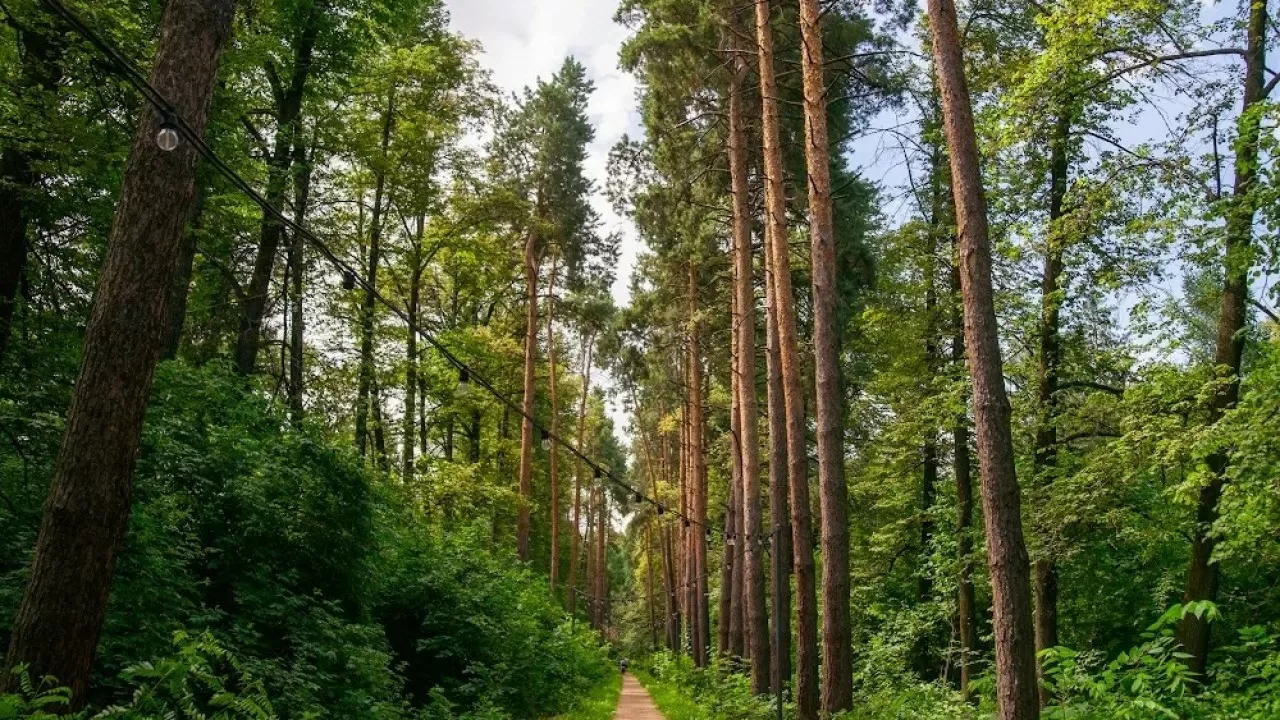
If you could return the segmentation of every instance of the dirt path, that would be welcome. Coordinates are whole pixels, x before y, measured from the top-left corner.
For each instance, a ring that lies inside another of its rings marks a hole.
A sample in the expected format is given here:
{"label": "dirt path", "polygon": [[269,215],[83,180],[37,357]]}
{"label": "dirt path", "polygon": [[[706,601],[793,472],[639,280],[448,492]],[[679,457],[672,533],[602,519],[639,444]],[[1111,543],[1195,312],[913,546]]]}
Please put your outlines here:
{"label": "dirt path", "polygon": [[633,675],[627,674],[623,678],[623,684],[618,707],[614,715],[614,720],[663,720],[662,716],[657,709],[648,693]]}

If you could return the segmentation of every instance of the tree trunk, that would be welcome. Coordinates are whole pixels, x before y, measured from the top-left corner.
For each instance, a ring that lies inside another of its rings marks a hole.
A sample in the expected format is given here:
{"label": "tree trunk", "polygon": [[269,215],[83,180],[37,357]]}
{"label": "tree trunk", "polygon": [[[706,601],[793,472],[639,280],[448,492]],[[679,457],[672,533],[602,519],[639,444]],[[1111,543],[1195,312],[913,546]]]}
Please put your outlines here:
{"label": "tree trunk", "polygon": [[181,345],[181,341],[187,313],[187,301],[194,268],[194,261],[197,249],[198,231],[202,223],[204,204],[204,193],[197,187],[196,196],[193,202],[187,229],[183,236],[174,270],[175,275],[170,297],[169,314],[166,325],[165,337],[162,346],[162,359],[171,360],[176,358]]}
{"label": "tree trunk", "polygon": [[[957,505],[957,541],[959,568],[957,595],[957,616],[961,656],[959,664],[961,693],[966,702],[974,700],[971,685],[977,638],[976,601],[972,575],[973,557],[973,512],[972,463],[969,442],[970,435],[967,414],[963,412],[956,419],[953,429],[953,452]],[[965,362],[963,323],[961,313],[957,312],[956,331],[952,346],[952,360],[958,365]],[[957,299],[960,294],[958,268],[953,278],[954,295]]]}
{"label": "tree trunk", "polygon": [[381,245],[387,172],[386,163],[394,116],[394,87],[388,91],[387,100],[383,115],[379,157],[380,165],[376,171],[374,202],[372,209],[364,294],[360,317],[361,346],[355,433],[355,443],[361,458],[365,456],[368,443],[367,434],[367,419],[372,413],[370,409],[371,392],[375,379],[374,347],[375,324],[377,304],[377,280],[381,257]]}
{"label": "tree trunk", "polygon": [[[319,31],[321,10],[316,3],[311,6],[296,45],[293,68],[288,87],[279,98],[276,110],[277,129],[274,149],[270,161],[265,199],[274,208],[282,207],[291,166],[294,137],[306,87],[312,68],[312,58]],[[260,241],[247,293],[243,301],[235,357],[236,370],[244,376],[254,371],[261,340],[261,329],[266,310],[269,287],[283,230],[282,226],[276,218],[264,210],[260,233]],[[274,67],[270,66],[270,74],[274,77]]]}
{"label": "tree trunk", "polygon": [[830,158],[821,17],[818,0],[800,0],[800,19],[802,34],[802,55],[811,247],[814,364],[816,384],[817,426],[823,570],[822,607],[823,714],[828,715],[852,708],[852,667],[847,490],[844,478],[843,408],[838,342],[842,330],[837,325],[835,306],[836,267],[829,164]]}
{"label": "tree trunk", "polygon": [[[740,503],[739,495],[741,476],[738,418],[737,358],[736,351],[731,351],[731,423],[729,441],[731,448],[729,499],[725,517],[725,530],[723,542],[719,612],[718,652],[722,657],[741,657],[743,646],[741,602],[741,567],[736,564],[735,549],[731,544],[729,538],[736,529],[736,509]],[[736,325],[730,328],[735,338],[738,331]]]}
{"label": "tree trunk", "polygon": [[[559,550],[559,540],[560,524],[559,519],[558,446],[553,445],[548,453],[549,469],[550,513],[550,586],[553,597],[558,585],[560,559]],[[548,286],[547,317],[548,382],[550,410],[550,431],[553,436],[558,437],[558,413],[554,324],[554,294],[557,269],[557,256],[553,255]]]}
{"label": "tree trunk", "polygon": [[648,610],[652,652],[657,652],[658,646],[657,625],[654,592],[654,582],[653,565],[654,559],[652,537],[652,523],[650,522],[645,525],[644,534],[646,561],[646,602]]}
{"label": "tree trunk", "polygon": [[[304,414],[304,339],[305,335],[304,294],[306,268],[306,238],[296,231],[292,236],[288,259],[292,282],[291,333],[289,340],[290,353],[289,376],[289,402],[293,422],[300,422]],[[309,209],[311,181],[313,176],[315,147],[308,155],[302,140],[300,123],[295,143],[294,158],[295,173],[295,222],[301,227],[305,227],[307,213]]]}
{"label": "tree trunk", "polygon": [[951,166],[959,236],[966,343],[971,377],[993,598],[998,717],[1004,720],[1025,720],[1039,716],[1028,560],[1021,523],[1019,490],[1015,473],[1009,402],[1006,394],[993,299],[988,225],[977,140],[953,0],[928,0],[928,7]]}
{"label": "tree trunk", "polygon": [[[33,169],[33,151],[25,149],[16,142],[10,141],[0,153],[0,358],[4,358],[10,337],[12,321],[26,268],[31,217],[27,207],[40,194],[38,173]],[[43,105],[44,95],[56,93],[63,76],[62,59],[63,45],[58,36],[35,23],[19,34],[22,50],[18,89],[19,100]],[[56,108],[41,108],[47,112]]]}
{"label": "tree trunk", "polygon": [[818,716],[818,671],[816,586],[807,473],[803,383],[790,272],[789,244],[787,231],[777,87],[774,68],[773,40],[768,0],[756,0],[756,25],[762,105],[762,128],[765,172],[767,244],[771,270],[774,274],[775,306],[781,374],[785,404],[789,490],[792,519],[792,539],[797,605],[796,701],[798,719],[809,720]]}
{"label": "tree trunk", "polygon": [[681,623],[681,617],[675,581],[675,565],[671,532],[669,524],[664,524],[663,530],[664,552],[664,579],[667,601],[667,641],[669,650],[674,653],[678,653],[680,649]]}
{"label": "tree trunk", "polygon": [[773,589],[772,598],[775,646],[772,654],[774,695],[780,694],[791,677],[791,579],[792,569],[791,536],[785,405],[781,371],[781,362],[775,311],[776,295],[772,272],[766,272],[766,360],[768,423],[771,538],[775,546],[772,556]]}
{"label": "tree trunk", "polygon": [[598,629],[604,627],[606,620],[605,608],[607,601],[609,584],[607,558],[607,547],[609,532],[609,522],[608,499],[605,487],[601,481],[597,490],[600,500],[598,504],[598,527],[596,535],[596,606],[596,625]]}
{"label": "tree trunk", "polygon": [[[28,663],[32,677],[54,676],[73,691],[69,711],[83,707],[110,591],[115,557],[128,524],[134,472],[146,407],[165,332],[174,273],[155,270],[175,267],[183,230],[195,194],[196,150],[189,140],[170,153],[161,151],[154,142],[163,118],[147,109],[139,124],[125,171],[94,306],[86,329],[84,354],[35,549],[32,570],[14,625],[5,666],[3,686],[14,688],[13,665]],[[234,4],[229,0],[171,0],[166,7],[150,81],[198,136],[203,136],[221,51],[230,34]]]}
{"label": "tree trunk", "polygon": [[699,267],[692,262],[688,269],[690,324],[689,350],[691,457],[692,482],[690,483],[693,527],[691,535],[695,580],[694,587],[696,640],[694,658],[698,667],[706,667],[709,663],[710,637],[706,531],[708,494],[705,449],[704,383],[702,361],[699,286]]}
{"label": "tree trunk", "polygon": [[[1251,195],[1257,176],[1262,115],[1256,108],[1266,99],[1264,94],[1267,16],[1267,0],[1251,0],[1248,18],[1246,64],[1232,202],[1226,224],[1223,291],[1221,299],[1215,363],[1226,370],[1228,380],[1211,401],[1210,422],[1215,423],[1238,402],[1249,289],[1252,235],[1257,199]],[[1225,452],[1217,452],[1206,459],[1212,474],[1210,482],[1202,489],[1198,502],[1196,523],[1183,603],[1217,599],[1219,565],[1211,560],[1217,542],[1210,532],[1218,516],[1218,503],[1223,489],[1229,458]],[[1191,657],[1187,661],[1189,668],[1203,677],[1206,668],[1209,649],[1210,629],[1207,620],[1189,613],[1181,621],[1179,639]]]}
{"label": "tree trunk", "polygon": [[[404,420],[403,425],[402,476],[406,481],[413,477],[415,468],[415,444],[414,439],[415,419],[419,378],[419,358],[418,337],[416,332],[411,331],[406,334],[406,372]],[[414,231],[414,239],[409,254],[409,296],[406,311],[411,325],[417,325],[421,299],[421,282],[423,270],[422,241],[425,230],[425,217],[419,214]]]}
{"label": "tree trunk", "polygon": [[[577,569],[580,563],[579,536],[581,525],[581,495],[585,466],[580,457],[575,460],[573,523],[568,582],[569,590],[569,610],[571,615],[576,612],[576,594],[573,589],[577,587]],[[590,392],[593,346],[593,336],[589,333],[584,333],[582,353],[583,361],[583,388],[579,403],[577,423],[576,446],[580,449],[585,447],[587,402]]]}
{"label": "tree trunk", "polygon": [[734,71],[730,86],[728,151],[732,194],[734,281],[734,338],[737,360],[734,379],[737,389],[737,429],[741,474],[738,496],[739,519],[738,548],[743,564],[741,571],[745,604],[744,617],[751,661],[751,684],[753,695],[768,693],[771,672],[768,610],[765,599],[765,578],[762,548],[759,472],[758,403],[756,383],[756,331],[752,252],[752,221],[749,192],[747,149],[747,124],[743,95],[748,69],[744,54],[735,53]]}
{"label": "tree trunk", "polygon": [[526,235],[524,253],[524,269],[526,284],[526,329],[523,376],[523,409],[519,475],[519,502],[517,522],[518,557],[523,562],[529,562],[530,507],[532,500],[532,476],[534,429],[533,419],[536,395],[536,353],[538,309],[537,289],[539,264],[536,252],[537,246],[535,232],[530,228]]}
{"label": "tree trunk", "polygon": [[[1051,144],[1049,210],[1047,237],[1043,271],[1037,384],[1039,417],[1035,440],[1034,463],[1036,482],[1043,489],[1053,483],[1058,442],[1056,421],[1060,357],[1059,337],[1061,298],[1060,280],[1064,269],[1064,244],[1059,227],[1067,189],[1071,124],[1068,108],[1059,111]],[[1034,565],[1035,583],[1035,635],[1037,651],[1058,646],[1058,589],[1056,561],[1051,550],[1042,549]],[[1047,688],[1041,687],[1039,694],[1042,708],[1052,700]]]}

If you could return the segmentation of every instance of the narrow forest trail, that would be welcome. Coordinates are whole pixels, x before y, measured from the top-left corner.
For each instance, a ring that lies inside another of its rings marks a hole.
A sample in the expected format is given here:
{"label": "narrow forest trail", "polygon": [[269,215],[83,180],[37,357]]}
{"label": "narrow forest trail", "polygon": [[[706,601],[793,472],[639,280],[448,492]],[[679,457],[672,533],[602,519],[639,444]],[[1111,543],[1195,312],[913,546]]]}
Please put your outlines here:
{"label": "narrow forest trail", "polygon": [[662,720],[663,717],[657,708],[648,692],[632,674],[624,674],[623,679],[623,686],[620,694],[619,703],[614,715],[614,720]]}

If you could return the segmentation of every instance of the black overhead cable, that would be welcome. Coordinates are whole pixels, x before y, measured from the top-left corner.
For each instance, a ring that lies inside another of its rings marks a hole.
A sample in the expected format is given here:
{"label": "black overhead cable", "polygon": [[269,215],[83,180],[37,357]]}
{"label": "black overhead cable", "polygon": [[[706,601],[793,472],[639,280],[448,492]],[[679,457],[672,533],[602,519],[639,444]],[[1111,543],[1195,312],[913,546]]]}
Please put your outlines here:
{"label": "black overhead cable", "polygon": [[307,240],[342,274],[344,287],[351,289],[357,284],[404,322],[406,326],[433,347],[465,377],[482,387],[501,403],[529,421],[547,438],[563,447],[594,470],[597,478],[605,479],[662,511],[668,512],[690,524],[710,529],[711,525],[699,521],[663,504],[657,499],[646,496],[637,488],[631,486],[569,442],[542,426],[535,417],[526,414],[520,404],[506,397],[487,380],[446,348],[432,335],[410,319],[407,313],[385,297],[356,272],[354,268],[331,250],[325,242],[272,205],[214,152],[165,98],[122,53],[88,26],[60,0],[42,0],[77,33],[115,65],[117,70],[161,115],[165,123],[172,124],[200,155],[237,189],[283,226]]}

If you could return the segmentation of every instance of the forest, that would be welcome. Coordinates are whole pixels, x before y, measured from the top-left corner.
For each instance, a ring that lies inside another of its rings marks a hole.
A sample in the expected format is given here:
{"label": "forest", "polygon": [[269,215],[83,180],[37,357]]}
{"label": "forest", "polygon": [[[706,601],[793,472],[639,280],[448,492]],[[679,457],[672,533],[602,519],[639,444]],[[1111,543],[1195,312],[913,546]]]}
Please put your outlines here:
{"label": "forest", "polygon": [[482,42],[457,30],[445,0],[0,0],[0,647],[0,719],[375,720],[632,719],[637,696],[668,720],[1117,719],[1280,718],[1280,102],[1280,29],[1268,0],[624,0],[604,0],[626,37],[610,61],[635,82],[635,126],[598,159],[597,67],[571,54],[518,93],[498,85]]}

